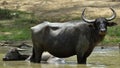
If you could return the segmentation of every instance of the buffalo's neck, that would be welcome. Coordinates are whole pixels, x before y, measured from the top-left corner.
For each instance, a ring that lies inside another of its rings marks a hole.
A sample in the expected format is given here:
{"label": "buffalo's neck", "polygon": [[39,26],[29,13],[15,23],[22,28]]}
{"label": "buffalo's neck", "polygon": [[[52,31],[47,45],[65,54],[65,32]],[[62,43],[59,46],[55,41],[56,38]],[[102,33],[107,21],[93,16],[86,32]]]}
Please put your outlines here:
{"label": "buffalo's neck", "polygon": [[91,36],[90,41],[91,42],[95,43],[94,44],[95,47],[98,43],[99,43],[104,39],[105,35],[101,35],[98,33],[99,32],[94,29],[92,29],[91,31],[91,35],[90,38]]}

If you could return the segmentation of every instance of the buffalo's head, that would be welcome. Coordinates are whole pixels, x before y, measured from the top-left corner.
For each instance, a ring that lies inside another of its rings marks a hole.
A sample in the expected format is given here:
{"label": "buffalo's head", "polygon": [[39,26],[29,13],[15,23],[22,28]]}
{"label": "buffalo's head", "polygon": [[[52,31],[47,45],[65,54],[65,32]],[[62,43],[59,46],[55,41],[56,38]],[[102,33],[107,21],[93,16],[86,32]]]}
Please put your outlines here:
{"label": "buffalo's head", "polygon": [[115,19],[116,15],[116,12],[111,8],[109,9],[111,9],[113,13],[111,17],[109,18],[101,17],[91,20],[87,19],[84,14],[84,13],[86,9],[87,8],[85,8],[82,13],[82,17],[83,21],[87,22],[88,23],[93,24],[91,25],[95,28],[96,32],[97,30],[100,35],[105,35],[107,31],[107,26],[112,26],[117,25],[117,24],[113,22],[109,22],[114,19]]}
{"label": "buffalo's head", "polygon": [[17,60],[21,57],[20,54],[16,48],[12,48],[14,49],[10,49],[10,50],[5,56],[3,59],[3,61],[8,61],[13,60]]}

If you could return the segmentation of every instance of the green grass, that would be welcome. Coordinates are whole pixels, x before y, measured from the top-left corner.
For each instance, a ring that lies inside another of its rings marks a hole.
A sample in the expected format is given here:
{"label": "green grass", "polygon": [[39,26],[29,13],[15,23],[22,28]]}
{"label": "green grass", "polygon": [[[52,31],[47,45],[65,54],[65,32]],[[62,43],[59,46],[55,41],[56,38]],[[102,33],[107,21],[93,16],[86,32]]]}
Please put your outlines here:
{"label": "green grass", "polygon": [[0,20],[0,41],[6,40],[13,41],[25,40],[29,40],[31,38],[30,34],[31,36],[30,27],[34,25],[37,21],[34,17],[34,20],[32,16],[31,18],[31,14],[26,12],[16,11],[13,12],[20,14],[19,15],[19,17],[10,19],[6,19],[6,17],[4,20]]}
{"label": "green grass", "polygon": [[114,44],[115,43],[116,44],[120,42],[120,25],[116,25],[118,26],[109,27],[108,29],[108,33],[105,38],[103,42],[105,44]]}
{"label": "green grass", "polygon": [[3,27],[0,28],[2,33],[1,35],[0,33],[0,40],[26,40],[30,39],[30,31],[29,27],[28,27],[24,25],[18,25],[20,26],[16,25],[16,27],[14,24],[13,26],[9,26]]}

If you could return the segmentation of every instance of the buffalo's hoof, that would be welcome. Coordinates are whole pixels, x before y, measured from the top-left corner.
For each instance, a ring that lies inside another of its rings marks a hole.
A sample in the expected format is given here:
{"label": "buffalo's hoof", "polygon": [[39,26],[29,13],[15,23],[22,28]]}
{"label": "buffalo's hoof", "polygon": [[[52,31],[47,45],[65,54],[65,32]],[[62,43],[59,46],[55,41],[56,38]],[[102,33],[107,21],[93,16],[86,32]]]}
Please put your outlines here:
{"label": "buffalo's hoof", "polygon": [[30,62],[36,63],[40,63],[40,61],[39,60],[35,60],[35,59],[30,57],[30,60],[29,58],[27,59],[31,61]]}
{"label": "buffalo's hoof", "polygon": [[30,59],[30,62],[36,63],[40,63],[40,61],[36,60]]}

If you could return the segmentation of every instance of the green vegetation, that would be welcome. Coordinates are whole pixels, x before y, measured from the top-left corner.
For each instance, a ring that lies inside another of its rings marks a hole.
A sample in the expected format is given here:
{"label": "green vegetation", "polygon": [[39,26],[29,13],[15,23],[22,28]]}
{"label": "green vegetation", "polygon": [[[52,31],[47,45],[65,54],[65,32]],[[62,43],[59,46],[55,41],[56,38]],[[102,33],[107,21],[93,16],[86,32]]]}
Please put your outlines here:
{"label": "green vegetation", "polygon": [[12,17],[11,10],[4,9],[0,9],[0,19],[11,19]]}
{"label": "green vegetation", "polygon": [[2,30],[3,34],[0,35],[0,40],[26,40],[30,39],[30,31],[28,27],[23,27],[25,26],[21,27],[23,26],[16,28],[18,27],[6,27],[0,28]]}
{"label": "green vegetation", "polygon": [[[7,18],[9,17],[9,15],[5,16],[6,17],[1,20],[0,21],[0,38],[1,42],[2,40],[6,40],[7,42],[7,40],[12,41],[25,40],[29,40],[30,38],[31,33],[30,32],[30,27],[35,24],[32,24],[38,21],[36,19],[32,19],[31,14],[29,13],[18,11],[11,11],[6,9],[6,10],[9,14],[16,13],[19,15],[15,16],[14,14],[14,17],[13,15],[11,19]],[[4,8],[3,10],[5,11]],[[6,15],[5,13],[4,15]],[[0,11],[1,12],[1,9]],[[1,17],[1,14],[0,15]]]}
{"label": "green vegetation", "polygon": [[[15,41],[30,40],[31,38],[31,36],[30,27],[37,24],[38,20],[36,19],[38,18],[32,17],[32,14],[30,13],[18,11],[14,11],[6,10],[9,14],[13,13],[17,13],[19,15],[15,16],[10,16],[12,17],[10,20],[9,15],[3,17],[6,17],[1,20],[0,21],[0,41],[6,40],[6,41],[10,40],[8,41]],[[103,42],[101,43],[105,44],[109,44],[107,43],[111,44],[115,44],[119,42],[120,42],[120,24],[116,25],[118,26],[112,27],[108,27],[108,33],[105,38]],[[60,20],[63,21],[67,21],[66,19],[70,20],[69,19],[69,18],[64,17],[60,17],[60,18],[59,22]],[[74,17],[75,18],[70,17],[71,20],[77,19],[81,19],[80,18]],[[3,9],[0,9],[0,13],[1,11]],[[50,19],[53,21],[55,20]],[[43,21],[41,20],[40,20],[39,21]],[[5,11],[4,9],[3,11]],[[1,16],[1,12],[0,14]]]}
{"label": "green vegetation", "polygon": [[119,43],[120,41],[120,25],[119,24],[116,26],[112,27],[108,27],[108,33],[105,38],[103,42],[105,44],[110,44]]}

